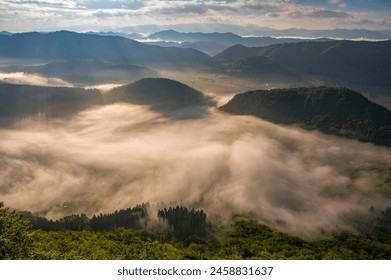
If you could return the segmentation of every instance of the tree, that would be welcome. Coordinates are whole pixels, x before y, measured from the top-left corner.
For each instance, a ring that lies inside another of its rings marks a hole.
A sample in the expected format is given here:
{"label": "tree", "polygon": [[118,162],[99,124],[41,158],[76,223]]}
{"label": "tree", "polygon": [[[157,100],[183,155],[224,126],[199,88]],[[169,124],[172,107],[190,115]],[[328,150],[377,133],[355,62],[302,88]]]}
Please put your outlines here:
{"label": "tree", "polygon": [[173,232],[173,234],[178,240],[183,241],[193,242],[202,241],[197,239],[206,237],[207,231],[206,214],[201,210],[197,210],[193,209],[189,211],[186,207],[181,206],[177,206],[174,208],[170,207],[169,209],[164,208],[163,210],[158,210],[158,218],[163,221],[166,222]]}
{"label": "tree", "polygon": [[21,214],[15,211],[11,211],[7,208],[5,208],[3,202],[0,202],[0,259],[24,259],[28,257],[30,245],[31,245],[31,239],[29,235],[30,224],[27,220],[23,218]]}

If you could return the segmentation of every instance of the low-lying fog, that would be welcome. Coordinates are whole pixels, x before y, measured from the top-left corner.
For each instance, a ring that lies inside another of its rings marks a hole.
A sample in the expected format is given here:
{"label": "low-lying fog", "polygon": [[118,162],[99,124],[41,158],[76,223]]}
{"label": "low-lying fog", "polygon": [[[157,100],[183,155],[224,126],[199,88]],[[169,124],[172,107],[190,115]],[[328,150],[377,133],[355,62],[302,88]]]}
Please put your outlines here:
{"label": "low-lying fog", "polygon": [[25,84],[41,86],[57,86],[70,87],[73,86],[69,83],[58,78],[50,78],[36,74],[31,74],[23,72],[0,72],[0,82],[8,83],[13,84]]}
{"label": "low-lying fog", "polygon": [[391,149],[340,139],[298,129],[278,126],[253,117],[227,115],[213,109],[208,117],[203,119],[174,121],[166,119],[142,106],[116,104],[82,112],[72,119],[54,125],[24,122],[14,127],[0,130],[0,196],[7,206],[18,209],[29,210],[55,219],[71,213],[85,213],[89,215],[133,206],[147,201],[153,205],[170,202],[204,209],[210,216],[219,215],[224,218],[236,213],[246,213],[269,225],[282,226],[291,232],[308,233],[316,232],[319,228],[332,229],[349,228],[342,217],[362,211],[366,212],[370,206],[380,209],[391,205],[390,200],[385,194],[391,189],[385,182],[390,174],[391,164]]}

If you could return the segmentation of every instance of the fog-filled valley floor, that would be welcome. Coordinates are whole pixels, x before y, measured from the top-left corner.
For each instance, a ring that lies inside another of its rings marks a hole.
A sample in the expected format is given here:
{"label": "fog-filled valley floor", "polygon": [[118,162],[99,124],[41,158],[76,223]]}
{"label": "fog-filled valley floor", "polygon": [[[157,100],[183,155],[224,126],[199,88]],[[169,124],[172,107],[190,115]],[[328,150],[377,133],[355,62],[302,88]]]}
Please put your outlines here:
{"label": "fog-filled valley floor", "polygon": [[31,211],[36,214],[56,219],[75,213],[96,214],[109,212],[147,202],[157,209],[158,205],[183,205],[205,210],[211,218],[229,221],[233,214],[242,214],[278,229],[305,236],[342,230],[354,230],[354,224],[360,215],[366,215],[372,206],[380,212],[391,205],[391,186],[390,182],[391,152],[388,148],[303,130],[299,128],[279,126],[251,116],[233,116],[211,108],[203,118],[178,120],[165,117],[146,106],[123,103],[99,106],[82,111],[70,118],[56,120],[38,121],[26,118],[11,126],[0,128],[0,167],[1,197],[6,205],[14,209]]}

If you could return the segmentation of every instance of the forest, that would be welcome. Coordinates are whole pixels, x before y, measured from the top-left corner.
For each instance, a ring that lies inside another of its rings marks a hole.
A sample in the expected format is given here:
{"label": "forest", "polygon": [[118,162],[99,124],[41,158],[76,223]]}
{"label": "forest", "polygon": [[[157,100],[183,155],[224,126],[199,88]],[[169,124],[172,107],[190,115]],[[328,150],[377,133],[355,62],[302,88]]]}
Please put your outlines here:
{"label": "forest", "polygon": [[[11,211],[0,202],[0,259],[59,260],[158,260],[191,259],[195,260],[242,259],[265,259],[278,260],[295,259],[320,260],[325,259],[338,260],[354,260],[391,259],[390,208],[383,212],[371,223],[371,230],[361,230],[361,233],[341,232],[323,235],[310,239],[295,236],[276,230],[245,217],[234,216],[229,225],[221,225],[210,223],[204,210],[189,209],[183,206],[178,206],[160,209],[156,215],[157,219],[151,219],[150,206],[145,204],[107,214],[100,214],[89,219],[86,215],[70,215],[55,221],[26,212]],[[369,209],[368,215],[373,215],[374,209]]]}

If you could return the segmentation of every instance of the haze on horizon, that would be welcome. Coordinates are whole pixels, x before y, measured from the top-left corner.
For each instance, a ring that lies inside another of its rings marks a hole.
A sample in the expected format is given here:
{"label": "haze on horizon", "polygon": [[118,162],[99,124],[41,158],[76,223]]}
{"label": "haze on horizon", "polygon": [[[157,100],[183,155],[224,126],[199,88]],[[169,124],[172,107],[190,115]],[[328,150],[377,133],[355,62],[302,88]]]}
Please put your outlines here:
{"label": "haze on horizon", "polygon": [[215,27],[229,23],[239,26],[257,26],[261,28],[285,29],[292,28],[317,29],[334,29],[339,28],[354,29],[387,30],[391,29],[391,2],[386,0],[287,0],[272,1],[268,0],[213,0],[209,1],[187,0],[174,1],[170,0],[159,1],[155,0],[140,1],[136,0],[109,0],[105,1],[89,0],[64,0],[60,1],[48,0],[19,1],[11,0],[5,0],[0,2],[0,29],[13,32],[40,31],[51,31],[64,29],[82,32],[91,30],[96,31],[119,30],[126,27],[146,25],[161,25],[170,26],[183,24],[194,25],[200,28],[203,24]]}

